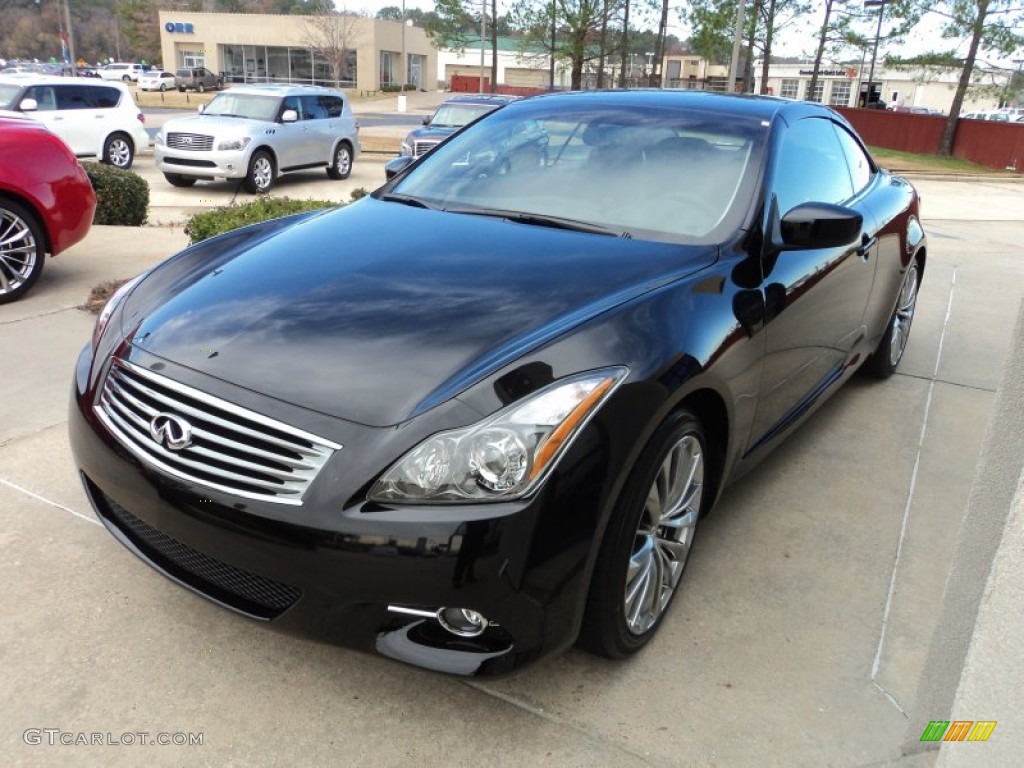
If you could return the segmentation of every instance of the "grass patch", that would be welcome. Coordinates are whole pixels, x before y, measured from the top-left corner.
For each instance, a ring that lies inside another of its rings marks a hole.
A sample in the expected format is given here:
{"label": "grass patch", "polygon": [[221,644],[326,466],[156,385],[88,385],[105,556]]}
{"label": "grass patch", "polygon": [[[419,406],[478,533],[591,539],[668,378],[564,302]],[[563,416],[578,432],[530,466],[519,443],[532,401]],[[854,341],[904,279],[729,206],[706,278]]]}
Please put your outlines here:
{"label": "grass patch", "polygon": [[943,157],[932,154],[919,154],[875,147],[869,147],[870,152],[878,164],[893,171],[912,171],[980,175],[1000,174],[1005,172],[955,157]]}

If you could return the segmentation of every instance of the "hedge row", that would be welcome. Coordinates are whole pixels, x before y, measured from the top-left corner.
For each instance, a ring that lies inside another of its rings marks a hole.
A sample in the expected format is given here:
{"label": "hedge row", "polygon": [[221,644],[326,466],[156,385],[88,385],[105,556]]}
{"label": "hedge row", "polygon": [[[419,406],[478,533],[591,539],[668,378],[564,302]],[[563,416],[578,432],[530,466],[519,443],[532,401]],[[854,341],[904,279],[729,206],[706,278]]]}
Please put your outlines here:
{"label": "hedge row", "polygon": [[139,226],[143,225],[147,218],[149,202],[149,187],[145,180],[133,171],[120,169],[110,165],[87,162],[82,164],[90,180],[97,198],[97,207],[93,223],[98,225]]}
{"label": "hedge row", "polygon": [[185,226],[185,232],[193,244],[225,232],[247,225],[302,212],[337,206],[336,202],[324,200],[306,199],[298,200],[261,196],[251,201],[241,204],[233,203],[205,212],[193,215]]}

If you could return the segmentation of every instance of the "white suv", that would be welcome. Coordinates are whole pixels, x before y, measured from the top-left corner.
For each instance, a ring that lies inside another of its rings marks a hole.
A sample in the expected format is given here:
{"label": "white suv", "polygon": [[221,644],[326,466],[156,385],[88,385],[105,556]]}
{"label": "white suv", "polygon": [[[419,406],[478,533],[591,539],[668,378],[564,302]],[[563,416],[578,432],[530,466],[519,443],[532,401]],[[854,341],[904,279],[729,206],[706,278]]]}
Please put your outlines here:
{"label": "white suv", "polygon": [[21,112],[44,124],[67,144],[77,156],[94,156],[102,161],[123,169],[130,168],[137,152],[148,147],[149,137],[144,125],[144,117],[123,84],[84,78],[69,78],[29,75],[0,76],[0,109]]}
{"label": "white suv", "polygon": [[270,190],[277,176],[290,171],[324,167],[331,179],[347,179],[360,148],[357,125],[346,97],[340,91],[316,86],[249,85],[235,86],[218,94],[198,115],[167,121],[157,135],[154,142],[156,165],[170,184],[179,187],[191,187],[197,180],[218,178],[239,179],[248,192],[264,193]]}
{"label": "white suv", "polygon": [[125,82],[137,82],[144,69],[141,64],[133,63],[118,62],[109,64],[97,70],[100,77],[105,80],[115,80]]}

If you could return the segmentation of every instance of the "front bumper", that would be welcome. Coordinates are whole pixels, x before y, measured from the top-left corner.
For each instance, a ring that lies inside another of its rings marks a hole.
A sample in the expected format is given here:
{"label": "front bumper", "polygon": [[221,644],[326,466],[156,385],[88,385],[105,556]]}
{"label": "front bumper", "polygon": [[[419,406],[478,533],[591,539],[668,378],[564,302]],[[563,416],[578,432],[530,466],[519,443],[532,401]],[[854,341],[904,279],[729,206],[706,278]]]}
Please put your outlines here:
{"label": "front bumper", "polygon": [[[326,509],[321,501],[290,507],[235,498],[166,475],[140,462],[114,439],[95,415],[91,373],[92,359],[87,347],[78,360],[69,417],[71,446],[88,495],[100,520],[120,542],[161,573],[191,590],[226,607],[284,630],[379,654],[437,671],[463,675],[500,675],[570,646],[577,635],[585,596],[595,521],[573,519],[597,514],[597,499],[559,498],[558,487],[600,488],[599,466],[592,466],[583,485],[552,482],[532,501],[467,507],[454,516],[451,509],[372,509],[365,503]],[[472,608],[493,623],[479,636],[467,639],[446,631],[436,620],[394,610],[436,611],[439,607]],[[343,452],[355,450],[351,439]],[[543,511],[557,510],[557,520]],[[329,463],[323,472],[337,472]]]}
{"label": "front bumper", "polygon": [[203,178],[244,178],[248,170],[248,154],[243,150],[235,150],[187,151],[170,148],[164,145],[154,145],[154,150],[156,165],[161,172]]}

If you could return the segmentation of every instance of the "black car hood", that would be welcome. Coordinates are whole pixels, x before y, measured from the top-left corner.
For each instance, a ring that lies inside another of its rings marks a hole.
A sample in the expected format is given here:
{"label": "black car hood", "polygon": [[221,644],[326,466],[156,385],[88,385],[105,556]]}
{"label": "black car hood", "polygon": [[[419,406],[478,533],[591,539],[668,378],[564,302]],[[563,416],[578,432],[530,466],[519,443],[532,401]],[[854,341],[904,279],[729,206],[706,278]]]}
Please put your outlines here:
{"label": "black car hood", "polygon": [[122,312],[122,328],[133,344],[161,357],[246,388],[317,411],[374,426],[394,425],[455,395],[503,365],[602,312],[715,261],[717,248],[641,241],[514,223],[499,219],[426,210],[368,198],[340,210],[238,230],[185,251],[156,268],[132,293]]}

